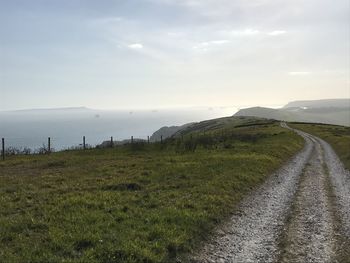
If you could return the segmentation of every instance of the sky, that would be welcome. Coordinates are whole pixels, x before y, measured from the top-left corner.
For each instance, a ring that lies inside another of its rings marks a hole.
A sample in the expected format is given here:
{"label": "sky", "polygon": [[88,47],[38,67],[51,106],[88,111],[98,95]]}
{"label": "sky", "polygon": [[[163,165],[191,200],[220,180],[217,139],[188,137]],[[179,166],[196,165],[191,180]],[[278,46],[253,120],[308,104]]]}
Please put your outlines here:
{"label": "sky", "polygon": [[350,54],[350,9],[348,0],[135,0],[10,0],[0,0],[0,110],[82,106],[101,109],[155,108],[201,106],[282,105],[294,100],[337,98],[350,98]]}

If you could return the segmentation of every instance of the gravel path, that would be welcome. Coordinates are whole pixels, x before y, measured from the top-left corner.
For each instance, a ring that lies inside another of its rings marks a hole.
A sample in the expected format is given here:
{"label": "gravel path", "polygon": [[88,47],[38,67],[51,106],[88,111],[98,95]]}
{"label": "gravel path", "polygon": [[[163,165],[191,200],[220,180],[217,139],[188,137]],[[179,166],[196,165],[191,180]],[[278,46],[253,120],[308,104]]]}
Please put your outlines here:
{"label": "gravel path", "polygon": [[[340,211],[341,225],[341,234],[346,240],[350,233],[350,195],[349,191],[350,181],[349,173],[345,171],[337,156],[327,143],[316,137],[300,131],[294,130],[305,139],[305,148],[294,157],[291,161],[276,172],[259,188],[244,200],[225,226],[219,229],[211,241],[204,245],[202,249],[193,257],[192,262],[235,262],[239,263],[256,262],[333,262],[334,249],[336,240],[334,226],[334,211]],[[337,208],[333,208],[329,199],[329,191],[327,187],[327,182],[331,182],[336,198]],[[324,163],[328,166],[329,174],[328,178],[327,169]],[[289,128],[284,123],[282,127]],[[347,245],[342,248],[348,249]]]}
{"label": "gravel path", "polygon": [[272,176],[254,193],[246,199],[232,217],[229,222],[218,234],[213,241],[205,245],[202,251],[195,257],[194,261],[199,262],[262,262],[264,263],[273,262],[277,259],[278,243],[279,234],[283,228],[287,213],[289,209],[296,190],[300,175],[312,152],[313,144],[311,140],[305,136],[306,144],[303,150],[297,155],[286,165],[279,170]]}
{"label": "gravel path", "polygon": [[284,251],[279,262],[293,263],[294,262],[316,262],[318,263],[333,262],[334,257],[335,241],[334,226],[331,203],[329,199],[327,188],[328,179],[326,171],[324,167],[324,161],[323,152],[321,146],[316,140],[312,139],[314,143],[314,148],[312,156],[301,177],[299,186],[286,229],[284,244]]}
{"label": "gravel path", "polygon": [[327,165],[329,172],[332,184],[334,188],[334,192],[337,198],[336,198],[341,216],[342,223],[346,236],[350,237],[350,172],[344,169],[344,167],[338,157],[328,143],[327,143],[321,139],[317,138],[318,142],[320,142],[324,150],[325,154],[325,161]]}
{"label": "gravel path", "polygon": [[350,263],[350,172],[345,169],[338,157],[328,143],[327,143],[321,139],[317,138],[318,142],[322,145],[324,152],[325,158],[325,162],[327,166],[331,183],[333,188],[333,192],[335,196],[335,205],[337,210],[335,216],[340,221],[337,230],[338,242],[337,246],[338,262],[345,263]]}

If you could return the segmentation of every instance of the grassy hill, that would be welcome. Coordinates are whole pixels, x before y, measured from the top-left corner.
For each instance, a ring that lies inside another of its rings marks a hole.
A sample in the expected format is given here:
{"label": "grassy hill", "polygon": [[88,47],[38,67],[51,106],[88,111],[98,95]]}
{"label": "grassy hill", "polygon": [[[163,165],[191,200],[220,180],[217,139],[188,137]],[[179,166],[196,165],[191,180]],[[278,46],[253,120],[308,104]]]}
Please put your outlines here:
{"label": "grassy hill", "polygon": [[280,120],[295,122],[303,122],[322,123],[347,126],[350,126],[350,100],[346,99],[340,99],[338,100],[332,100],[310,101],[300,101],[292,102],[288,104],[284,107],[280,109],[273,109],[261,107],[254,107],[241,110],[234,115],[237,116],[250,116]]}
{"label": "grassy hill", "polygon": [[160,141],[161,135],[164,139],[167,138],[177,138],[190,133],[195,132],[199,133],[204,132],[216,130],[231,129],[235,127],[254,125],[270,124],[277,121],[263,118],[253,117],[247,117],[244,116],[240,117],[226,117],[209,120],[204,121],[195,123],[190,123],[179,126],[163,127],[158,130],[154,132],[151,138],[151,141]]}
{"label": "grassy hill", "polygon": [[342,108],[349,108],[350,106],[350,99],[325,99],[321,100],[314,100],[294,101],[288,103],[288,104],[283,107],[286,108],[298,108],[302,107],[311,108],[327,108],[331,107]]}
{"label": "grassy hill", "polygon": [[218,223],[228,217],[241,199],[303,146],[303,140],[293,133],[280,127],[278,122],[240,117],[232,117],[208,121],[196,124],[162,143],[147,144],[142,142],[109,148],[70,151],[54,153],[49,155],[12,156],[0,163],[0,262],[176,262],[177,258],[184,258],[204,240]]}
{"label": "grassy hill", "polygon": [[150,138],[150,141],[153,142],[157,142],[161,141],[161,138],[165,139],[170,137],[177,132],[186,128],[191,125],[192,125],[192,123],[188,123],[181,126],[169,126],[171,127],[166,126],[161,128],[155,132],[154,132]]}

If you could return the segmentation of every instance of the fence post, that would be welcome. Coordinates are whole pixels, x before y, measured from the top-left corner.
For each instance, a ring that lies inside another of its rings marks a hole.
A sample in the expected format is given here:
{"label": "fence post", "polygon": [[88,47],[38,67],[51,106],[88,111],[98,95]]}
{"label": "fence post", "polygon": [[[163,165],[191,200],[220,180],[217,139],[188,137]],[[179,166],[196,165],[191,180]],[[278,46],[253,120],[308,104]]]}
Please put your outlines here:
{"label": "fence post", "polygon": [[85,151],[86,147],[86,143],[85,136],[83,136],[83,148]]}
{"label": "fence post", "polygon": [[112,148],[113,146],[113,137],[111,135],[111,141],[110,142]]}
{"label": "fence post", "polygon": [[52,138],[48,137],[48,153],[52,152],[51,151],[51,139]]}
{"label": "fence post", "polygon": [[150,142],[150,136],[147,136],[147,141],[149,145]]}
{"label": "fence post", "polygon": [[2,159],[4,162],[5,158],[5,140],[6,139],[2,138]]}
{"label": "fence post", "polygon": [[163,136],[161,134],[161,143],[163,143]]}
{"label": "fence post", "polygon": [[133,143],[133,136],[131,136],[131,143]]}

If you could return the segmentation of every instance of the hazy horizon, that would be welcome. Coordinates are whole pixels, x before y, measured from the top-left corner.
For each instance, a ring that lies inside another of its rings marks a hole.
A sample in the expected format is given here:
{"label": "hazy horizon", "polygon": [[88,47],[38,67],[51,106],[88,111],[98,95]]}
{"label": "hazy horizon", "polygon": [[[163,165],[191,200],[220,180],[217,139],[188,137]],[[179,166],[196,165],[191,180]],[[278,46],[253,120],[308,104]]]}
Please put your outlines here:
{"label": "hazy horizon", "polygon": [[215,109],[235,109],[235,112],[243,108],[256,107],[254,106],[262,107],[277,108],[281,108],[288,103],[284,104],[266,105],[252,105],[254,104],[248,105],[228,105],[220,106],[216,105],[212,106],[206,105],[199,105],[195,106],[187,105],[182,105],[165,107],[135,107],[113,108],[95,108],[84,106],[65,106],[61,107],[39,108],[41,107],[35,108],[22,108],[12,109],[0,110],[0,112],[11,112],[32,111],[43,111],[48,110],[46,111],[59,110],[77,110],[81,109],[81,110],[104,111],[118,111],[122,112],[145,111],[155,112],[165,110],[163,111],[172,110],[187,110],[206,109],[210,110]]}
{"label": "hazy horizon", "polygon": [[350,96],[345,98],[325,98],[317,100],[292,100],[282,104],[252,104],[238,105],[240,104],[232,105],[234,104],[228,105],[184,105],[153,107],[134,107],[112,108],[96,108],[90,107],[83,105],[78,105],[51,107],[20,108],[12,109],[0,110],[0,112],[32,111],[41,110],[45,111],[46,110],[50,111],[51,110],[65,110],[74,109],[102,111],[125,111],[129,112],[136,111],[148,111],[155,112],[165,110],[175,110],[206,109],[210,110],[215,109],[235,109],[234,113],[241,109],[253,107],[262,107],[271,108],[275,109],[282,108],[289,103],[294,102],[316,101],[335,100],[349,100],[350,103]]}
{"label": "hazy horizon", "polygon": [[36,149],[47,143],[47,137],[51,137],[52,145],[56,150],[61,150],[74,146],[78,146],[81,142],[82,136],[86,136],[87,143],[93,146],[99,144],[113,136],[115,140],[123,140],[132,137],[145,139],[158,129],[164,126],[168,126],[181,125],[192,122],[196,122],[221,117],[231,116],[239,109],[231,107],[218,107],[214,108],[202,107],[198,108],[165,109],[161,110],[103,110],[79,108],[75,109],[43,110],[11,111],[0,111],[0,138],[5,138],[7,147],[14,147],[19,148],[28,147],[32,149]]}
{"label": "hazy horizon", "polygon": [[83,105],[90,108],[103,109],[139,109],[185,107],[243,106],[254,106],[283,105],[290,101],[300,100],[350,97],[349,54],[350,47],[349,14],[349,2],[345,0],[334,1],[326,0],[297,1],[263,0],[246,1],[242,0],[141,0],[119,1],[109,0],[98,2],[90,0],[63,1],[26,0],[0,1],[0,110],[67,107]]}

